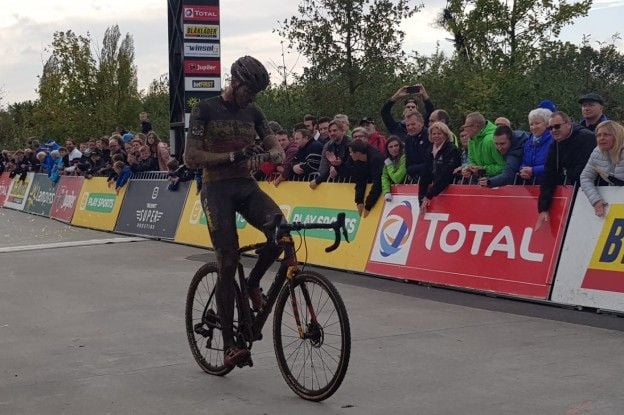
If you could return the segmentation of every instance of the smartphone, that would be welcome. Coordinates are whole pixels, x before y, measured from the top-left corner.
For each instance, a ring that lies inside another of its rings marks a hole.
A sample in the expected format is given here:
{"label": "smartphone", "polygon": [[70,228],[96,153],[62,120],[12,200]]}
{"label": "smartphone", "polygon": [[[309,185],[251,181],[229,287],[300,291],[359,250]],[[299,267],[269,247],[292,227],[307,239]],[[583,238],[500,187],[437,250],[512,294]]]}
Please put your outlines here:
{"label": "smartphone", "polygon": [[415,85],[413,86],[409,86],[406,88],[406,92],[411,93],[416,93],[420,92],[420,86]]}

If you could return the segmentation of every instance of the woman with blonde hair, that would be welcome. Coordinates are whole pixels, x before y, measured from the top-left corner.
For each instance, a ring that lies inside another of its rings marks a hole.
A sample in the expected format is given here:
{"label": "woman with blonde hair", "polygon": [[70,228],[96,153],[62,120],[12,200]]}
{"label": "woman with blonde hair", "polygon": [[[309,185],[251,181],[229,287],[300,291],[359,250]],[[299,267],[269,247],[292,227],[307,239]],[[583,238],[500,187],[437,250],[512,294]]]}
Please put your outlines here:
{"label": "woman with blonde hair", "polygon": [[600,217],[604,217],[607,204],[601,196],[596,185],[596,181],[599,177],[608,184],[621,186],[624,185],[624,127],[620,124],[614,121],[609,120],[600,123],[596,128],[597,147],[593,151],[580,177],[581,187],[586,196],[593,207],[596,215]]}
{"label": "woman with blonde hair", "polygon": [[452,183],[454,175],[454,170],[461,165],[461,155],[459,150],[455,146],[452,141],[452,133],[447,125],[441,122],[434,122],[428,129],[431,145],[431,151],[425,161],[425,171],[419,183],[419,198],[421,201],[421,212],[426,213],[432,199],[440,194],[448,185]]}
{"label": "woman with blonde hair", "polygon": [[157,158],[160,171],[167,171],[167,164],[171,158],[170,154],[169,147],[166,143],[162,142],[154,131],[150,131],[147,135],[147,143],[153,156]]}

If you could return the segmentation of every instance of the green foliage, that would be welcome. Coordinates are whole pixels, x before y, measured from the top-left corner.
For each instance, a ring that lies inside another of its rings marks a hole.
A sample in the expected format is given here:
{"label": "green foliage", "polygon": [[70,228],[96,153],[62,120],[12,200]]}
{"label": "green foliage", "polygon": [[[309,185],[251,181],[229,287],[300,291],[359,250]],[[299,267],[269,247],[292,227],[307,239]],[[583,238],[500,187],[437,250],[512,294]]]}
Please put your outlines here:
{"label": "green foliage", "polygon": [[576,2],[561,0],[449,0],[438,23],[454,36],[455,46],[458,55],[471,65],[479,68],[496,67],[512,67],[526,63],[525,58],[533,54],[549,41],[558,37],[563,27],[572,23],[576,18],[587,15],[593,0],[583,0]]}
{"label": "green foliage", "polygon": [[168,76],[165,74],[158,79],[154,79],[148,88],[147,92],[142,97],[142,110],[148,113],[153,130],[157,133],[160,139],[167,142],[169,141],[169,125],[170,121],[169,104],[169,89]]}

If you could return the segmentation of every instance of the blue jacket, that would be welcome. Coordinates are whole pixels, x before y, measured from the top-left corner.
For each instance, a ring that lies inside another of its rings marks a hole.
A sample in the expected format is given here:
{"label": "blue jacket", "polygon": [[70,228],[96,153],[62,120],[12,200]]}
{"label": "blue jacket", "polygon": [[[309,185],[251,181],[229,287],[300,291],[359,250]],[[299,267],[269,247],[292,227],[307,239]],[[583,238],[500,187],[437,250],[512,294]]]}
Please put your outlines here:
{"label": "blue jacket", "polygon": [[513,131],[511,147],[504,157],[506,164],[501,173],[488,179],[488,187],[496,187],[513,184],[520,167],[523,157],[524,144],[527,138],[527,133],[523,131],[518,130]]}
{"label": "blue jacket", "polygon": [[534,136],[532,133],[524,143],[524,154],[521,167],[532,167],[535,184],[541,184],[544,172],[544,168],[547,158],[549,149],[553,139],[550,131],[546,130],[540,138],[534,141]]}
{"label": "blue jacket", "polygon": [[54,161],[53,159],[53,164],[51,169],[49,173],[49,178],[55,183],[59,182],[60,176],[59,170],[63,171],[64,167],[63,158],[58,159]]}
{"label": "blue jacket", "polygon": [[116,181],[116,189],[118,189],[124,186],[132,175],[132,170],[127,164],[122,170],[118,177]]}

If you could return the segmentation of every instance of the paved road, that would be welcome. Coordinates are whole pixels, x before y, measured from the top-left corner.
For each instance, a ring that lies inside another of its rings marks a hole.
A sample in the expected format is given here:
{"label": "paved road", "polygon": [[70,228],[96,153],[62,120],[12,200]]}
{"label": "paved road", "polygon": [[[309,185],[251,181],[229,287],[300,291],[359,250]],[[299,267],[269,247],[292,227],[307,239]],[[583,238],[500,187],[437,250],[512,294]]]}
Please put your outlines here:
{"label": "paved road", "polygon": [[50,220],[0,208],[0,234],[3,247],[69,241],[85,241],[83,246],[0,253],[0,414],[375,414],[624,414],[624,357],[624,318],[570,310],[323,270],[335,283],[345,300],[351,320],[353,338],[351,364],[344,384],[332,398],[318,405],[297,398],[280,377],[269,336],[254,347],[254,368],[237,369],[225,378],[214,378],[201,371],[192,358],[186,340],[183,317],[186,290],[193,272],[213,254],[195,248],[150,240],[94,245],[94,240],[113,238],[117,235],[75,228]]}

